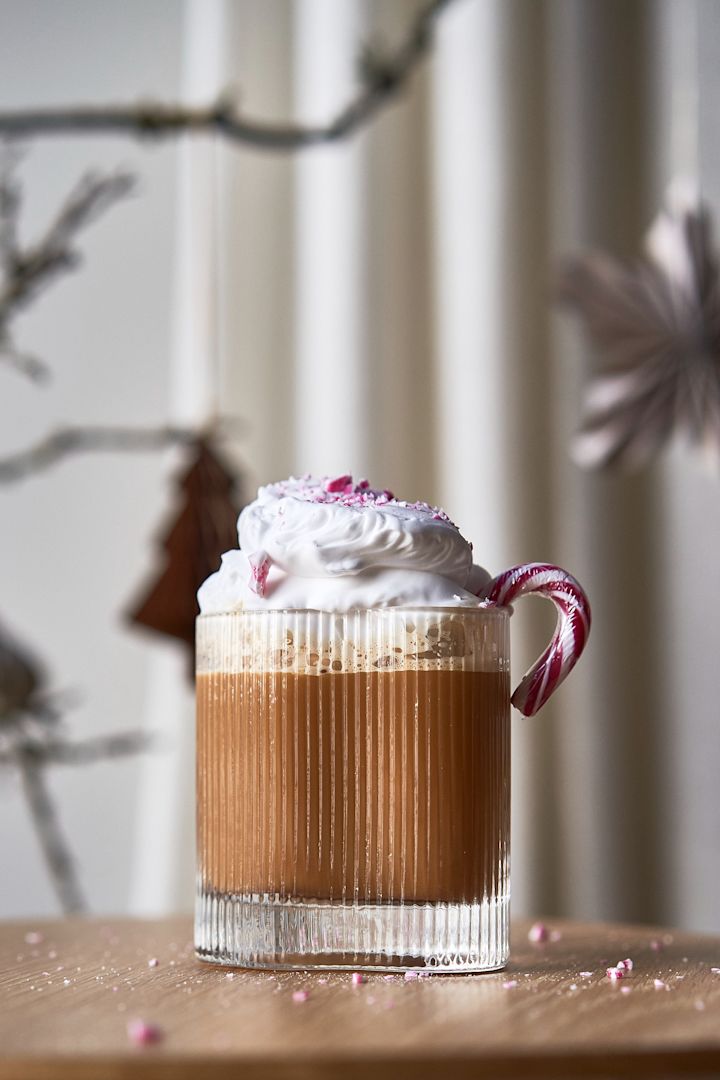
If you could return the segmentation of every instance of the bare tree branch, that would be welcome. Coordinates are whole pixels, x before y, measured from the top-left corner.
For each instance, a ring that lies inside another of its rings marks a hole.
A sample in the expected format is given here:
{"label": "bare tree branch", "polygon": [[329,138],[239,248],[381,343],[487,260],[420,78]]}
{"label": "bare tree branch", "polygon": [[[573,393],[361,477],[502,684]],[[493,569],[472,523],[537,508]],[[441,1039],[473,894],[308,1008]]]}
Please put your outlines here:
{"label": "bare tree branch", "polygon": [[68,427],[58,429],[33,446],[0,460],[0,483],[13,482],[49,467],[71,453],[99,451],[145,451],[159,449],[173,445],[184,445],[198,436],[195,428],[168,425],[164,426],[143,428],[123,427]]}
{"label": "bare tree branch", "polygon": [[119,172],[105,175],[89,173],[82,177],[39,242],[31,248],[20,250],[15,243],[4,254],[7,264],[7,278],[0,293],[0,318],[4,322],[19,308],[28,303],[42,286],[59,272],[74,268],[79,261],[79,254],[71,248],[72,242],[79,231],[92,222],[114,203],[128,195],[134,189],[135,179],[130,174]]}
{"label": "bare tree branch", "polygon": [[76,235],[118,200],[127,196],[134,188],[135,180],[131,175],[121,172],[105,175],[90,173],[84,176],[72,191],[41,239],[34,245],[24,249],[20,247],[17,225],[21,206],[21,192],[14,175],[17,156],[6,150],[0,161],[0,361],[38,381],[48,376],[49,370],[42,361],[16,349],[9,327],[16,314],[58,275],[76,267],[80,261],[80,254],[72,246]]}
{"label": "bare tree branch", "polygon": [[429,0],[419,11],[401,45],[393,52],[383,57],[377,50],[364,54],[362,68],[363,88],[327,125],[277,124],[255,120],[243,116],[234,100],[227,94],[206,107],[187,107],[180,105],[147,102],[128,105],[86,106],[0,112],[0,136],[25,137],[44,135],[99,133],[158,137],[213,130],[231,141],[270,151],[288,152],[339,141],[352,135],[373,117],[383,105],[396,97],[429,49],[435,20],[454,0]]}
{"label": "bare tree branch", "polygon": [[0,362],[15,369],[35,382],[42,382],[48,379],[50,374],[48,366],[38,358],[32,355],[19,351],[13,347],[12,342],[8,339],[0,337]]}
{"label": "bare tree branch", "polygon": [[59,825],[57,814],[46,781],[42,765],[32,755],[17,750],[15,757],[20,772],[24,790],[41,847],[52,878],[53,884],[65,915],[85,912],[87,905],[75,869],[74,861]]}
{"label": "bare tree branch", "polygon": [[152,742],[151,736],[147,732],[130,730],[125,732],[91,738],[75,742],[54,740],[43,746],[41,753],[43,762],[49,764],[78,765],[127,756],[141,752],[149,748]]}

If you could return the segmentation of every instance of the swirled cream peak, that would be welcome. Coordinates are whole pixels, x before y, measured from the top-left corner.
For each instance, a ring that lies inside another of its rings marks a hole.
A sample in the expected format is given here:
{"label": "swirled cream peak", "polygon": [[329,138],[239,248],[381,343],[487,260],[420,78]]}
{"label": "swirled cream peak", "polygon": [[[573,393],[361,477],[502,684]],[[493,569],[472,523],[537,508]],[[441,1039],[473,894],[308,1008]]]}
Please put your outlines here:
{"label": "swirled cream peak", "polygon": [[489,577],[481,568],[473,566],[471,546],[445,512],[424,502],[408,502],[397,499],[390,491],[371,488],[366,479],[355,483],[350,475],[331,478],[296,477],[260,488],[256,500],[243,509],[238,522],[239,549],[223,555],[221,569],[204,583],[198,595],[202,614],[249,609],[308,609],[343,612],[355,609],[407,605],[447,606],[478,604],[476,593]]}

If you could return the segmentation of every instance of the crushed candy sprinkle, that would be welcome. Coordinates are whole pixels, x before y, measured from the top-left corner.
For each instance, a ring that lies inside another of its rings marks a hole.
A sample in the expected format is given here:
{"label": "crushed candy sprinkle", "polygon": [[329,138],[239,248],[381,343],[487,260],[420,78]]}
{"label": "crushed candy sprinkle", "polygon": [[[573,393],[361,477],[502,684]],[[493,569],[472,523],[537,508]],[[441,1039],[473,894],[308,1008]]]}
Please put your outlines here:
{"label": "crushed candy sprinkle", "polygon": [[272,561],[267,553],[263,551],[248,554],[248,560],[251,570],[250,580],[248,584],[252,591],[261,597],[265,595],[267,580]]}
{"label": "crushed candy sprinkle", "polygon": [[360,972],[353,972],[351,979],[353,985],[356,986],[363,984],[367,982],[367,976]]}
{"label": "crushed candy sprinkle", "polygon": [[152,1045],[162,1040],[162,1030],[156,1025],[140,1019],[135,1019],[128,1022],[127,1027],[127,1032],[128,1038],[133,1045],[141,1046]]}
{"label": "crushed candy sprinkle", "polygon": [[158,967],[159,962],[157,958],[153,957],[148,960],[148,967],[150,968],[154,968]]}
{"label": "crushed candy sprinkle", "polygon": [[309,999],[310,995],[309,990],[298,990],[293,992],[292,996],[292,1000],[297,1003],[301,1003],[305,1002]]}
{"label": "crushed candy sprinkle", "polygon": [[365,477],[354,483],[352,474],[344,474],[333,477],[325,477],[319,481],[307,474],[298,479],[292,478],[288,481],[280,481],[272,486],[282,494],[289,494],[304,501],[321,504],[337,504],[351,508],[361,508],[374,505],[380,507],[389,503],[404,508],[426,513],[434,520],[441,521],[456,527],[445,511],[441,508],[422,501],[411,502],[404,500],[397,500],[390,489],[373,489]]}
{"label": "crushed candy sprinkle", "polygon": [[543,943],[548,941],[550,936],[547,926],[541,922],[536,922],[530,929],[528,936],[528,940],[533,943]]}

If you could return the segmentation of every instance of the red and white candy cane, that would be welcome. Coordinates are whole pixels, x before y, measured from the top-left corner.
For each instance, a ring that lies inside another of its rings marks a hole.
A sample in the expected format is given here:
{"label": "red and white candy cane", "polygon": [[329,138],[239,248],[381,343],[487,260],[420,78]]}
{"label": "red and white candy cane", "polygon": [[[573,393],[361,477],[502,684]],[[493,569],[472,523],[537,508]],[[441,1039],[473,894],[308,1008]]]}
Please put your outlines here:
{"label": "red and white candy cane", "polygon": [[481,598],[500,606],[508,606],[521,597],[534,594],[553,600],[558,612],[558,619],[553,637],[548,647],[536,663],[526,674],[512,695],[512,704],[526,716],[532,716],[542,707],[575,665],[587,643],[591,622],[591,611],[588,599],[579,583],[570,574],[556,566],[542,563],[530,563],[513,567],[494,578],[480,593]]}

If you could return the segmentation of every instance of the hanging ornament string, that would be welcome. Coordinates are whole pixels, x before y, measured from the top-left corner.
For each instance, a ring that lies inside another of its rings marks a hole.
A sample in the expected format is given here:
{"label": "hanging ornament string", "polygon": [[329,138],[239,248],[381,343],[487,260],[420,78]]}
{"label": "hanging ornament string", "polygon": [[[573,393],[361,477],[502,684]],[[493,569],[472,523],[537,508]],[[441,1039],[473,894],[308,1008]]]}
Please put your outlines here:
{"label": "hanging ornament string", "polygon": [[207,427],[211,432],[216,430],[219,423],[223,396],[225,367],[224,359],[224,318],[225,310],[223,288],[223,248],[222,244],[224,200],[221,139],[215,132],[211,138],[209,149],[210,161],[210,212],[209,216],[210,250],[209,254],[210,272],[207,284],[210,294],[208,307],[210,314],[209,339],[208,346],[211,355],[205,359],[208,376],[208,406]]}

